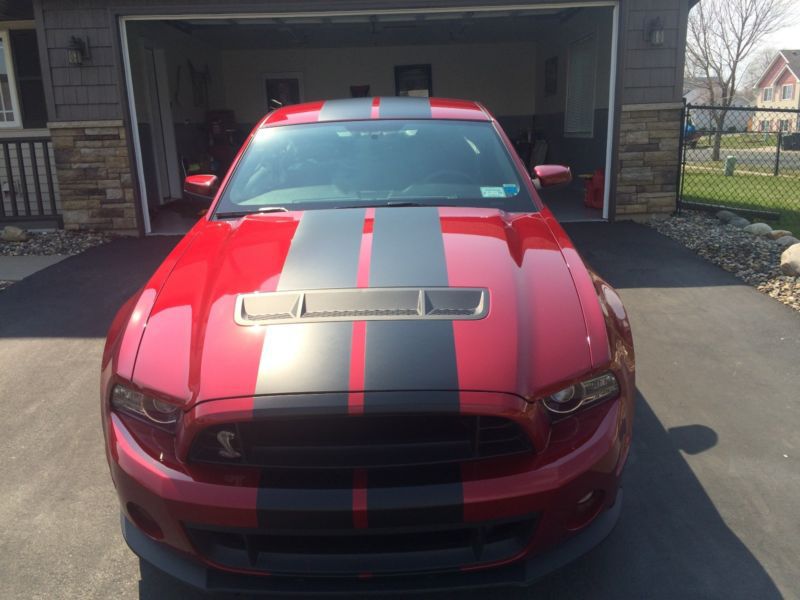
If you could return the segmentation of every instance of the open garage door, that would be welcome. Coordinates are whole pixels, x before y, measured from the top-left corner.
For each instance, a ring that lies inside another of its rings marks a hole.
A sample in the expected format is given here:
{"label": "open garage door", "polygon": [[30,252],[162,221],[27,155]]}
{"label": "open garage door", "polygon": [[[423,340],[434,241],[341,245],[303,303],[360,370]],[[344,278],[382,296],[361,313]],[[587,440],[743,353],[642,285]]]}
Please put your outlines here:
{"label": "open garage door", "polygon": [[[278,106],[300,102],[356,96],[426,95],[479,100],[496,116],[528,166],[546,162],[568,164],[578,176],[569,188],[544,192],[543,199],[561,221],[607,218],[610,144],[608,132],[612,131],[617,11],[615,4],[586,6],[567,4],[537,8],[448,10],[280,15],[199,15],[131,17],[122,19],[122,33],[134,144],[147,233],[183,233],[195,221],[202,207],[177,196],[183,174],[202,171],[223,174],[249,131],[266,112]],[[593,206],[586,205],[584,186],[593,184]]]}

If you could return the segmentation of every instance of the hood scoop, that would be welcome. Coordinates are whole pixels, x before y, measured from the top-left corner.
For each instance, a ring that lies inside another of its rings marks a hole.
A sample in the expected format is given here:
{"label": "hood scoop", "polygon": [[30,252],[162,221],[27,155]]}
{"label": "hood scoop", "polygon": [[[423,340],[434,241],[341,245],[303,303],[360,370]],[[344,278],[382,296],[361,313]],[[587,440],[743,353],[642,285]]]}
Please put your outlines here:
{"label": "hood scoop", "polygon": [[488,314],[489,294],[486,288],[363,288],[240,294],[237,298],[234,317],[236,323],[243,326],[271,324],[365,320],[459,320],[482,319]]}

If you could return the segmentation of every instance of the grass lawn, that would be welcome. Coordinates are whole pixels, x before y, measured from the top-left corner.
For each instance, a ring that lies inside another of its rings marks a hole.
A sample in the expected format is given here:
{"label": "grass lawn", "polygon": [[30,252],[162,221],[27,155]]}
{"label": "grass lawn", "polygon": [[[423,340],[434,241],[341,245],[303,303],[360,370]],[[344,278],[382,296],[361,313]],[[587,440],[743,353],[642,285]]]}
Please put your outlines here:
{"label": "grass lawn", "polygon": [[[724,133],[721,138],[721,148],[743,149],[748,148],[776,148],[777,144],[777,133],[753,132],[744,132],[742,133]],[[713,134],[708,135],[703,135],[698,141],[697,148],[710,148],[713,144]]]}
{"label": "grass lawn", "polygon": [[[757,156],[748,161],[739,160],[735,165],[735,173],[737,177],[740,175],[746,176],[751,173],[757,173],[769,176],[774,178],[774,159],[771,157],[766,158]],[[697,160],[687,161],[687,169],[695,169],[699,171],[713,171],[714,174],[723,174],[725,160],[715,161],[711,161],[710,156],[705,160]],[[800,177],[800,158],[792,156],[790,161],[786,160],[781,163],[779,177],[784,176],[789,176]]]}
{"label": "grass lawn", "polygon": [[756,175],[737,174],[730,178],[718,173],[694,171],[688,166],[684,176],[683,189],[683,200],[740,208],[761,209],[780,213],[780,219],[769,223],[775,228],[790,229],[797,237],[800,232],[800,176],[782,176],[776,177]]}

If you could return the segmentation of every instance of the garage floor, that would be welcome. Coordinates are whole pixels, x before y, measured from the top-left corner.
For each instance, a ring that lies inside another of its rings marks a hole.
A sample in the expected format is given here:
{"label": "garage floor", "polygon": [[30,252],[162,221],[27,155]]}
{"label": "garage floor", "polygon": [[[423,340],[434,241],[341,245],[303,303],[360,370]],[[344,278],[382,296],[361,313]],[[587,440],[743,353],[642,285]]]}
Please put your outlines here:
{"label": "garage floor", "polygon": [[602,221],[602,210],[588,207],[584,203],[584,194],[583,183],[576,182],[566,188],[546,189],[539,191],[540,197],[558,220],[562,223],[592,221]]}
{"label": "garage floor", "polygon": [[[529,598],[798,598],[797,557],[800,553],[800,408],[797,401],[800,317],[649,229],[637,225],[592,223],[567,226],[587,259],[620,290],[630,312],[637,343],[639,398],[634,446],[625,478],[625,504],[620,524],[605,543],[580,560],[539,583]],[[117,307],[144,281],[177,239],[158,237],[141,240],[119,240],[66,260],[0,292],[0,454],[3,458],[0,504],[0,598],[201,598],[146,567],[143,571],[120,537],[116,500],[105,462],[97,405],[98,369],[105,330]]]}
{"label": "garage floor", "polygon": [[211,203],[207,202],[180,200],[172,200],[151,213],[150,217],[151,227],[151,233],[157,235],[182,235],[189,231],[209,207]]}

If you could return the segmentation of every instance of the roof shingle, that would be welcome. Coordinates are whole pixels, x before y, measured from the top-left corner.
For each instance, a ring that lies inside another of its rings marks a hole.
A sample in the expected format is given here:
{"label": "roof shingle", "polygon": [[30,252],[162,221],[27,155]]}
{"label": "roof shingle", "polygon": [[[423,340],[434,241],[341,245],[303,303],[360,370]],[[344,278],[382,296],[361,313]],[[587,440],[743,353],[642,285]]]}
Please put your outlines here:
{"label": "roof shingle", "polygon": [[793,73],[800,79],[800,49],[797,50],[780,50],[781,54],[786,58],[788,66]]}

